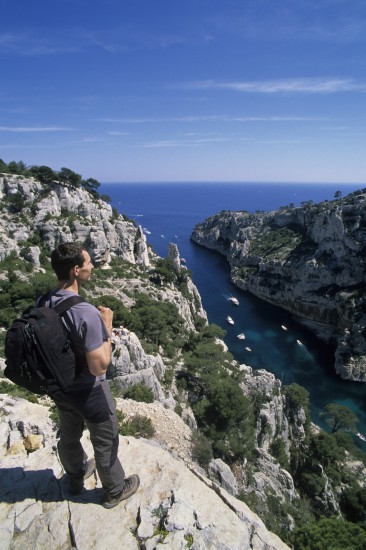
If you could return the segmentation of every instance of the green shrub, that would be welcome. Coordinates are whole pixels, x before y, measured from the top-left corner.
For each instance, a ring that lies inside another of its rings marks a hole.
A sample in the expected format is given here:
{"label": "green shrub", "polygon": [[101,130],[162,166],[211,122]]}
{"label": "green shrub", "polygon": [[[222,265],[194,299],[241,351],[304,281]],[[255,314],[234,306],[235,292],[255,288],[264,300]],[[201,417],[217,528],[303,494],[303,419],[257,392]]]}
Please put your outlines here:
{"label": "green shrub", "polygon": [[119,422],[119,433],[124,436],[142,437],[148,439],[153,437],[155,433],[155,430],[150,419],[147,416],[137,415],[127,420],[125,416],[121,411],[117,411],[117,418]]}
{"label": "green shrub", "polygon": [[4,347],[5,341],[6,331],[2,330],[0,332],[0,357],[5,357]]}
{"label": "green shrub", "polygon": [[277,459],[282,468],[283,468],[287,470],[289,469],[289,459],[286,452],[286,449],[284,441],[282,438],[278,437],[278,438],[274,439],[271,444],[269,450],[272,455]]}
{"label": "green shrub", "polygon": [[170,388],[174,379],[174,369],[172,368],[166,368],[165,372],[164,373],[164,383],[166,387]]}
{"label": "green shrub", "polygon": [[59,421],[59,417],[56,405],[54,404],[52,404],[49,409],[49,415],[52,421],[57,428],[59,428],[60,424]]}
{"label": "green shrub", "polygon": [[354,523],[362,523],[366,528],[366,487],[360,487],[356,481],[353,481],[349,487],[343,492],[340,503],[342,512],[346,519]]}
{"label": "green shrub", "polygon": [[283,390],[290,407],[296,411],[301,408],[307,410],[309,405],[309,392],[303,387],[298,384],[294,383],[286,386],[283,386]]}
{"label": "green shrub", "polygon": [[159,276],[166,282],[175,282],[177,279],[177,275],[174,269],[172,261],[168,258],[159,258],[155,265],[154,272]]}
{"label": "green shrub", "polygon": [[141,402],[150,403],[154,402],[154,394],[151,388],[150,388],[143,383],[138,383],[127,388],[123,393],[123,397],[126,399],[131,399],[135,401]]}
{"label": "green shrub", "polygon": [[308,524],[300,528],[295,528],[293,536],[293,546],[294,550],[365,550],[366,546],[366,531],[360,527],[351,523],[338,518],[322,518],[319,520]]}
{"label": "green shrub", "polygon": [[26,203],[26,199],[24,195],[19,192],[14,193],[16,194],[7,195],[3,200],[9,207],[10,211],[14,213],[18,213],[22,212],[23,208],[24,208]]}
{"label": "green shrub", "polygon": [[113,296],[103,295],[90,301],[96,306],[103,305],[112,309],[114,313],[114,318],[113,322],[114,326],[125,326],[137,334],[140,339],[149,344],[149,349],[147,350],[144,342],[144,348],[147,352],[156,353],[160,345],[168,356],[173,357],[176,353],[177,348],[181,348],[186,338],[186,330],[184,325],[184,321],[179,314],[175,305],[169,302],[161,302],[152,299],[145,294],[137,294],[134,306],[129,310],[125,307],[122,301]]}
{"label": "green shrub", "polygon": [[223,335],[221,329],[215,326],[204,327],[199,334],[191,337],[187,343],[184,355],[184,362],[186,371],[177,372],[177,390],[187,390],[190,403],[200,429],[212,443],[213,452],[215,457],[220,457],[229,462],[246,457],[250,459],[254,446],[254,423],[253,408],[249,399],[245,397],[240,387],[235,373],[229,374],[226,366],[232,359],[231,354],[225,353],[221,345],[216,342],[216,338]]}
{"label": "green shrub", "polygon": [[213,458],[213,453],[212,446],[209,440],[203,434],[198,431],[194,431],[192,435],[192,459],[196,462],[203,468],[207,471],[208,465]]}
{"label": "green shrub", "polygon": [[10,395],[14,397],[19,397],[27,400],[33,403],[38,403],[38,399],[36,395],[21,387],[10,383],[2,379],[0,382],[0,393]]}
{"label": "green shrub", "polygon": [[[20,281],[12,270],[8,270],[8,282],[2,282],[2,292],[0,296],[0,326],[9,327],[13,320],[29,307],[33,305],[38,297],[46,292],[55,285],[55,279],[49,272],[48,274],[38,273],[29,278],[29,282]],[[24,269],[24,262],[23,265],[23,271]]]}

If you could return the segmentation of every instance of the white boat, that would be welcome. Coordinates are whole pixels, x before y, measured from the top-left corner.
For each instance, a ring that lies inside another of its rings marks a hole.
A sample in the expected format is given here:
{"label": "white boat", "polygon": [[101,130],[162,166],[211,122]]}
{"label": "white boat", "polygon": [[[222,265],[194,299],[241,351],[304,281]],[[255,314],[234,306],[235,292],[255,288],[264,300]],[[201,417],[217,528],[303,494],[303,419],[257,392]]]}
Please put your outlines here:
{"label": "white boat", "polygon": [[286,331],[288,330],[286,326],[285,325],[281,325],[281,328]]}
{"label": "white boat", "polygon": [[366,442],[366,436],[365,436],[359,432],[355,434],[358,438],[365,442]]}
{"label": "white boat", "polygon": [[227,316],[226,320],[229,324],[234,325],[234,320],[229,316]]}
{"label": "white boat", "polygon": [[237,298],[235,297],[229,297],[229,302],[230,300],[232,304],[233,302],[233,304],[238,306],[239,304],[239,302]]}
{"label": "white boat", "polygon": [[241,340],[244,340],[246,338],[244,333],[241,333],[237,335],[237,338]]}
{"label": "white boat", "polygon": [[303,344],[300,340],[296,340],[297,344],[301,346],[303,346]]}
{"label": "white boat", "polygon": [[251,348],[247,346],[246,348],[245,346],[245,351],[246,349],[249,353],[251,350]]}

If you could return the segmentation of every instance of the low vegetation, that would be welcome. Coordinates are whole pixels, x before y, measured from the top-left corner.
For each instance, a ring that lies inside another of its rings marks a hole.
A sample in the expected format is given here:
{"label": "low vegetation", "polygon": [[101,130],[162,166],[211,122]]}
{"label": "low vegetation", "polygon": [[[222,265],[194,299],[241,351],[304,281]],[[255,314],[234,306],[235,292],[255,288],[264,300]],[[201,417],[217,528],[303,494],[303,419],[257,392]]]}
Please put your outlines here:
{"label": "low vegetation", "polygon": [[278,227],[274,226],[268,228],[259,234],[251,241],[249,255],[254,256],[258,256],[262,258],[268,258],[269,256],[273,259],[284,260],[302,243],[303,236],[300,232],[288,227]]}
{"label": "low vegetation", "polygon": [[[46,186],[50,185],[54,182],[58,182],[65,183],[75,188],[81,187],[93,195],[99,197],[98,190],[100,186],[100,182],[93,178],[83,179],[81,175],[63,166],[60,171],[55,172],[50,167],[42,165],[42,166],[33,165],[27,167],[23,161],[13,161],[6,163],[0,158],[0,174],[20,175],[26,177],[34,177]],[[15,212],[19,212],[24,205],[24,197],[19,193],[11,196],[10,201],[14,204]],[[99,198],[110,202],[110,198],[104,195]]]}
{"label": "low vegetation", "polygon": [[127,436],[132,436],[137,438],[142,437],[147,439],[151,439],[155,435],[155,430],[150,419],[148,417],[141,415],[136,415],[128,419],[127,419],[125,414],[118,410],[117,411],[117,417],[119,425],[119,431],[120,435]]}
{"label": "low vegetation", "polygon": [[232,355],[224,351],[222,345],[216,340],[226,334],[220,328],[214,325],[205,326],[198,334],[193,334],[185,345],[184,360],[185,368],[177,374],[178,386],[185,390],[199,427],[201,431],[211,443],[214,456],[219,457],[230,463],[236,460],[250,458],[254,447],[254,419],[253,408],[248,398],[244,396],[239,386],[239,378],[231,368]]}

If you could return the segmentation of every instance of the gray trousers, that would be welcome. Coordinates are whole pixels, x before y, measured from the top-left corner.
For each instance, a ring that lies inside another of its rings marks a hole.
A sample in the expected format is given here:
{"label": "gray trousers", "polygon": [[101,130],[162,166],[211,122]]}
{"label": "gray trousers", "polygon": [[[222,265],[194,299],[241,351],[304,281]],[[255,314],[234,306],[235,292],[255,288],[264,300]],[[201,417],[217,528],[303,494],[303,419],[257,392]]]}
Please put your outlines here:
{"label": "gray trousers", "polygon": [[87,457],[80,440],[82,436],[85,424],[89,430],[95,457],[97,471],[104,490],[108,495],[115,496],[123,489],[125,473],[118,458],[118,448],[119,442],[117,421],[114,401],[110,391],[109,383],[105,380],[96,382],[94,387],[87,393],[80,391],[72,393],[57,393],[53,397],[58,410],[60,425],[60,438],[58,444],[59,457],[64,468],[70,477],[78,478],[83,476],[85,472]]}

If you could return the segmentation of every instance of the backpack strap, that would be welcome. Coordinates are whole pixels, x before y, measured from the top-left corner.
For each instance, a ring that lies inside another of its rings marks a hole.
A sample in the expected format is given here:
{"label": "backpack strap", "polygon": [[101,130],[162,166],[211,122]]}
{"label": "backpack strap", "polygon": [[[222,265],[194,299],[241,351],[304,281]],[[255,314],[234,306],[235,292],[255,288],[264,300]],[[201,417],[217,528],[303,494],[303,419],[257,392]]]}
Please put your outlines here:
{"label": "backpack strap", "polygon": [[84,301],[80,296],[76,295],[75,295],[62,301],[52,308],[58,315],[61,315],[73,306]]}
{"label": "backpack strap", "polygon": [[[74,295],[62,301],[52,308],[59,315],[61,315],[73,306],[84,301],[79,295]],[[37,307],[45,307],[45,303],[51,296],[53,292],[48,292],[39,299],[37,303]]]}

